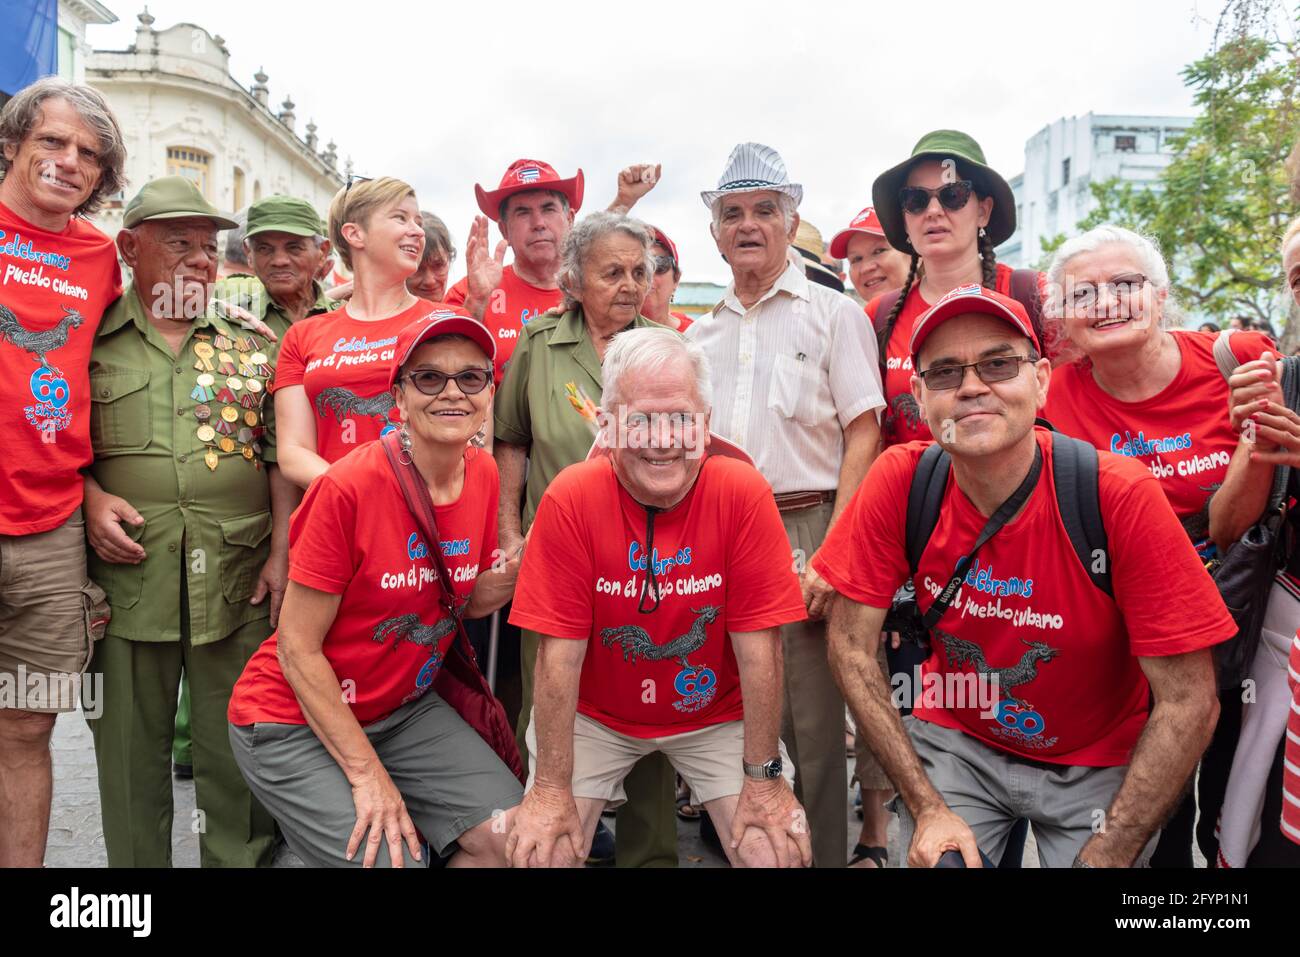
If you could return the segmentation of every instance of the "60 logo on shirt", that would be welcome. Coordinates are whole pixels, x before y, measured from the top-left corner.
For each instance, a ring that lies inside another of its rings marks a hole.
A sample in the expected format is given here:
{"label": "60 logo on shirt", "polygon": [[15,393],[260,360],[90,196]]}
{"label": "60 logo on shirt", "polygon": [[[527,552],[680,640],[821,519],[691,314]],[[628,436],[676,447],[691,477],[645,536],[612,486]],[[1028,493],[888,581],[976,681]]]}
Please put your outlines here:
{"label": "60 logo on shirt", "polygon": [[38,429],[47,432],[62,431],[70,424],[71,416],[66,407],[70,399],[70,390],[67,381],[56,371],[47,366],[41,366],[34,371],[29,379],[29,388],[37,405],[25,407],[26,418]]}
{"label": "60 logo on shirt", "polygon": [[679,672],[674,679],[674,689],[683,699],[673,703],[673,708],[683,712],[695,712],[705,707],[715,698],[717,678],[714,671],[706,667],[693,668],[689,667]]}

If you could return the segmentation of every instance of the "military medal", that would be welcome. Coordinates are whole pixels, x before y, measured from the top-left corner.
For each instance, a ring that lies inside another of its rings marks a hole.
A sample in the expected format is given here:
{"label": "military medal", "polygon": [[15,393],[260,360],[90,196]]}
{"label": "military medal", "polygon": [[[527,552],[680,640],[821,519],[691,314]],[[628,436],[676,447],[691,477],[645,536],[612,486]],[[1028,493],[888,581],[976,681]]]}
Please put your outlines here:
{"label": "military medal", "polygon": [[208,449],[204,456],[204,462],[211,471],[215,471],[219,464],[219,457],[215,451],[211,449]]}
{"label": "military medal", "polygon": [[196,434],[199,440],[205,444],[210,443],[215,439],[216,434],[215,430],[211,425],[203,424],[197,429]]}
{"label": "military medal", "polygon": [[243,417],[246,424],[251,427],[258,425],[258,417],[255,411],[251,411],[246,412]]}
{"label": "military medal", "polygon": [[239,413],[237,409],[232,406],[226,406],[220,411],[221,419],[228,423],[235,423],[239,418]]}
{"label": "military medal", "polygon": [[258,348],[258,344],[256,340],[253,336],[248,336],[238,342],[239,351],[244,352],[253,352]]}
{"label": "military medal", "polygon": [[261,351],[253,353],[248,360],[256,367],[258,374],[265,378],[270,375],[269,362],[267,355]]}
{"label": "military medal", "polygon": [[211,417],[212,413],[210,406],[204,404],[196,406],[194,413],[196,419],[201,422],[205,422]]}
{"label": "military medal", "polygon": [[200,371],[209,372],[213,370],[212,358],[215,353],[213,346],[206,342],[199,342],[194,345],[194,352],[198,358],[196,368],[202,367]]}
{"label": "military medal", "polygon": [[191,392],[191,397],[197,401],[202,403],[211,401],[216,395],[213,389],[215,382],[214,376],[210,373],[204,372],[197,377],[195,389]]}
{"label": "military medal", "polygon": [[260,396],[250,391],[246,391],[239,399],[239,404],[246,409],[251,410],[257,408],[260,404]]}
{"label": "military medal", "polygon": [[251,429],[246,426],[239,428],[237,435],[236,434],[237,441],[246,445],[252,441],[252,436]]}
{"label": "military medal", "polygon": [[239,374],[247,378],[256,375],[257,371],[251,363],[249,356],[241,353],[239,357]]}
{"label": "military medal", "polygon": [[220,392],[216,393],[215,398],[222,403],[233,404],[236,400],[232,391],[228,388],[222,388]]}
{"label": "military medal", "polygon": [[254,457],[254,450],[248,445],[246,444],[241,447],[241,453],[246,460],[252,461]]}
{"label": "military medal", "polygon": [[232,356],[226,352],[220,352],[217,358],[219,362],[218,371],[225,375],[233,375],[237,370]]}
{"label": "military medal", "polygon": [[229,350],[232,346],[232,342],[225,332],[217,335],[214,341],[216,348],[220,350]]}
{"label": "military medal", "polygon": [[245,383],[247,388],[250,392],[257,393],[261,392],[263,389],[262,383],[255,379],[250,379]]}
{"label": "military medal", "polygon": [[238,377],[230,376],[225,380],[227,387],[236,392],[242,391],[244,384]]}
{"label": "military medal", "polygon": [[236,446],[234,440],[228,436],[224,436],[218,443],[221,450],[227,453],[233,452]]}

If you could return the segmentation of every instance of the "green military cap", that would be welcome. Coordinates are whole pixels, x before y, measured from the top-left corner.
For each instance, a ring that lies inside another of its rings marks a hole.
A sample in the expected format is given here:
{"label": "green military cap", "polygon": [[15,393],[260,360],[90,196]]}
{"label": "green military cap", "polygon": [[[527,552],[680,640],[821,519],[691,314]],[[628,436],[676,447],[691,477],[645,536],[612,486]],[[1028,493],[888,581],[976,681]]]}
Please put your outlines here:
{"label": "green military cap", "polygon": [[239,226],[236,221],[220,214],[217,209],[204,198],[192,181],[180,176],[167,176],[147,182],[126,205],[123,221],[124,228],[131,228],[147,220],[201,217],[213,221],[219,229],[231,229]]}
{"label": "green military cap", "polygon": [[275,231],[300,236],[324,235],[325,231],[315,210],[307,201],[289,196],[273,195],[255,202],[248,209],[245,239],[263,232]]}

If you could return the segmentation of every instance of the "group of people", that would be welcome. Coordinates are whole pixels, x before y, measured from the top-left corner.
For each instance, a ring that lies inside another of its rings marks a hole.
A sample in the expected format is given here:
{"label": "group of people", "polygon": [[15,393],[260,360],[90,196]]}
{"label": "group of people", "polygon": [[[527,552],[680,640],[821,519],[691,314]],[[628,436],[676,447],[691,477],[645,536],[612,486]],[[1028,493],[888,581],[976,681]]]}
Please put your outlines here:
{"label": "group of people", "polygon": [[[401,179],[348,177],[324,219],[303,199],[270,195],[230,219],[181,176],[144,183],[125,205],[122,231],[111,240],[86,220],[124,186],[122,132],[95,90],[47,78],[19,93],[0,111],[0,393],[11,450],[0,462],[0,679],[17,692],[0,702],[0,866],[41,865],[53,788],[49,740],[56,715],[83,707],[94,737],[109,865],[166,867],[171,862],[173,737],[185,685],[203,864],[266,866],[279,840],[313,866],[576,866],[589,859],[612,810],[620,866],[675,865],[679,809],[707,817],[733,866],[885,867],[891,813],[907,865],[1019,866],[1029,826],[1043,866],[1191,866],[1193,840],[1219,866],[1300,864],[1300,561],[1279,568],[1259,644],[1238,687],[1215,664],[1239,631],[1207,570],[1269,509],[1276,479],[1300,465],[1300,413],[1285,402],[1289,375],[1265,333],[1185,331],[1160,251],[1141,234],[1105,225],[1064,243],[1046,273],[1008,268],[994,251],[1016,229],[1013,193],[968,134],[935,130],[874,181],[871,203],[828,243],[866,308],[831,287],[824,264],[797,245],[803,189],[770,146],[739,143],[702,199],[731,280],[720,303],[694,320],[671,309],[682,266],[666,232],[631,216],[663,172],[650,164],[623,170],[608,208],[581,216],[585,180],[522,158],[478,198],[461,281],[447,285],[455,252],[447,228]],[[496,615],[498,648],[517,653],[519,699],[507,710],[482,675],[487,621]],[[846,712],[852,714],[863,831],[849,849]],[[1280,240],[1291,287],[1300,290],[1300,220]],[[326,288],[335,256],[352,280]]]}

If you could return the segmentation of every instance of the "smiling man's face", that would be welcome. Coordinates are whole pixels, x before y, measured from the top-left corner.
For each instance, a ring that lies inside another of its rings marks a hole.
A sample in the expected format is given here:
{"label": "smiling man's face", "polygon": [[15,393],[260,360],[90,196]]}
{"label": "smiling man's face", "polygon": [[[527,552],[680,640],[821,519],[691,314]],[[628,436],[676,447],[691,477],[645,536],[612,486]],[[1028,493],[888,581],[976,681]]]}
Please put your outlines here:
{"label": "smiling man's face", "polygon": [[97,135],[68,100],[55,96],[41,102],[38,118],[23,141],[5,146],[5,155],[11,166],[1,185],[10,207],[29,208],[56,218],[70,217],[93,193],[103,175],[100,163],[101,144]]}
{"label": "smiling man's face", "polygon": [[624,375],[618,407],[607,410],[621,423],[611,452],[615,471],[621,483],[633,498],[644,505],[667,508],[677,504],[689,491],[698,476],[703,460],[702,452],[707,445],[709,413],[697,390],[697,384],[689,361],[648,374],[632,369]]}
{"label": "smiling man's face", "polygon": [[[1014,378],[994,383],[984,383],[974,369],[966,369],[960,385],[950,390],[930,390],[919,375],[912,376],[913,393],[934,436],[952,454],[970,458],[996,456],[1014,447],[1032,429],[1037,413],[1046,399],[1051,362],[1041,358],[1035,363],[1021,362]],[[917,364],[918,370],[973,363],[995,356],[1029,356],[1032,343],[1008,323],[989,315],[973,313],[954,317],[944,322],[925,339]]]}

